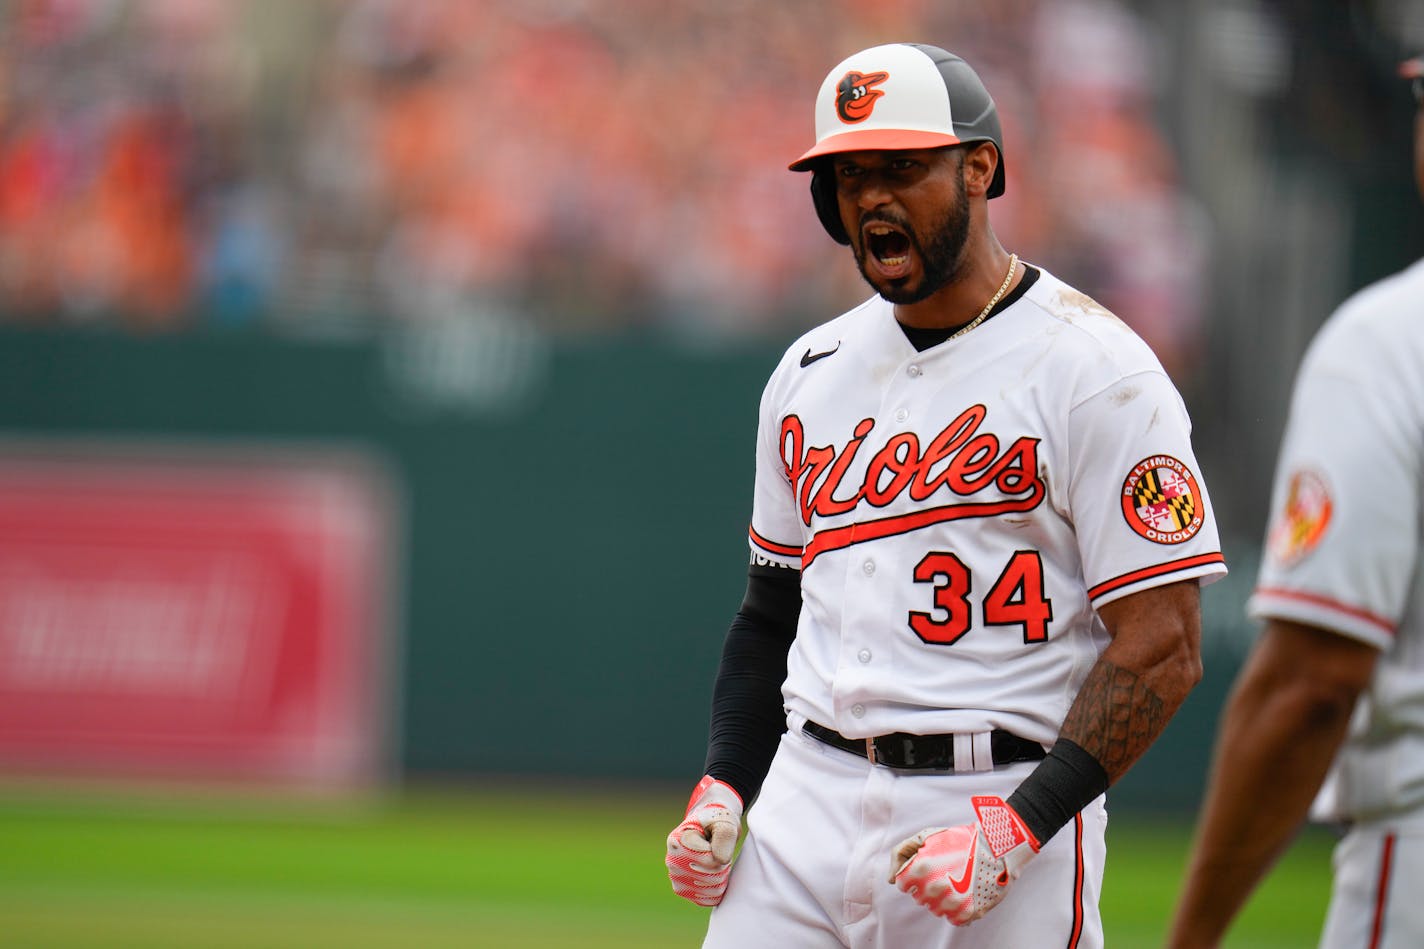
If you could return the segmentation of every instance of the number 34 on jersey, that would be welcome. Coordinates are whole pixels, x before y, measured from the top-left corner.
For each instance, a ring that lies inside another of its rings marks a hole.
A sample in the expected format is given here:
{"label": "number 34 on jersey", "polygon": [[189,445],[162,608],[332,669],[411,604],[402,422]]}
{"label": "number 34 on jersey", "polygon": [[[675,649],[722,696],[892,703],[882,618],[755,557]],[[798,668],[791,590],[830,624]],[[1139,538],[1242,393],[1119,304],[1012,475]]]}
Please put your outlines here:
{"label": "number 34 on jersey", "polygon": [[[862,504],[882,510],[903,495],[922,503],[946,487],[954,501],[817,531],[803,552],[803,568],[822,553],[854,544],[888,537],[963,518],[988,517],[1032,510],[1042,501],[1047,490],[1038,475],[1036,438],[1022,436],[1002,452],[998,436],[978,431],[986,415],[986,406],[974,405],[960,414],[922,449],[916,432],[901,432],[891,437],[866,463],[862,480],[853,492],[843,487],[861,446],[874,428],[874,419],[861,420],[848,444],[838,454],[832,447],[806,447],[801,419],[791,414],[782,421],[781,436],[786,477],[795,488],[802,522],[809,527],[814,517],[831,517],[852,511]],[[908,625],[925,644],[952,645],[973,627],[971,570],[955,552],[931,550],[916,564],[912,580],[931,587],[931,611],[910,611]],[[1019,626],[1025,643],[1044,642],[1053,613],[1051,601],[1045,596],[1041,555],[1033,549],[1015,552],[979,605],[984,626]],[[1000,496],[985,502],[973,498],[992,485]]]}

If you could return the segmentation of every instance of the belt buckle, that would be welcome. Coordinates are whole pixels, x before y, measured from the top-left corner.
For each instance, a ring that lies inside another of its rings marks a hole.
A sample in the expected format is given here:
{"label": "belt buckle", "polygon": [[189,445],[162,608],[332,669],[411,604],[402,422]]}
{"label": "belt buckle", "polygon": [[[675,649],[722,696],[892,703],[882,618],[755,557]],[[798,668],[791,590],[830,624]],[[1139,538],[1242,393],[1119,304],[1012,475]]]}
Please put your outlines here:
{"label": "belt buckle", "polygon": [[876,738],[871,737],[864,739],[865,743],[865,751],[866,757],[873,766],[878,763],[877,758],[875,742]]}

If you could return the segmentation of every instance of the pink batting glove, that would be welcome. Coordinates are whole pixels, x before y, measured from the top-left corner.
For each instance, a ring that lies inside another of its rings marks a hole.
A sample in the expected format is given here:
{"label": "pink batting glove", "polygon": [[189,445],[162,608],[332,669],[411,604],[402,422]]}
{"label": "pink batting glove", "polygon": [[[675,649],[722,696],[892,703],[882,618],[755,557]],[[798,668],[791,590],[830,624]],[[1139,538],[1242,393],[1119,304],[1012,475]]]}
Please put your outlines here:
{"label": "pink batting glove", "polygon": [[725,894],[736,844],[740,835],[743,804],[738,794],[728,785],[709,776],[703,777],[691,796],[684,819],[668,836],[665,860],[673,890],[676,894],[700,906],[717,906]]}
{"label": "pink batting glove", "polygon": [[931,912],[961,927],[983,916],[1003,899],[1009,883],[1018,878],[1025,864],[1038,852],[1040,845],[1018,815],[1001,797],[977,796],[971,799],[977,823],[950,828],[928,828],[898,844],[892,855],[891,881]]}

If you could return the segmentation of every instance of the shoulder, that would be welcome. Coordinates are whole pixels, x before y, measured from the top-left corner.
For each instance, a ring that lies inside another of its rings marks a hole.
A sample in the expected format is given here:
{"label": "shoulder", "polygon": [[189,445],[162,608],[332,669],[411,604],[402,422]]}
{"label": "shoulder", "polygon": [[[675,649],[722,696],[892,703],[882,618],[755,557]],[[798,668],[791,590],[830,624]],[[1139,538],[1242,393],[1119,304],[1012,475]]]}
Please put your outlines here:
{"label": "shoulder", "polygon": [[1419,294],[1424,288],[1424,258],[1408,267],[1366,286],[1346,299],[1339,309],[1339,315],[1352,314],[1357,311],[1383,314],[1401,312],[1414,316],[1419,314]]}
{"label": "shoulder", "polygon": [[1166,375],[1157,357],[1143,339],[1105,306],[1040,267],[1041,275],[1022,301],[1035,308],[1045,330],[1052,338],[1052,351],[1074,378],[1089,390],[1105,387],[1127,376],[1148,372]]}
{"label": "shoulder", "polygon": [[1154,358],[1140,337],[1116,315],[1090,296],[1056,277],[1040,267],[1041,275],[1026,297],[1045,317],[1065,329],[1066,342],[1092,349],[1120,351],[1127,355]]}
{"label": "shoulder", "polygon": [[1401,271],[1367,286],[1348,297],[1323,324],[1310,345],[1302,365],[1302,371],[1371,377],[1397,366],[1403,371],[1417,371],[1424,354],[1424,259]]}

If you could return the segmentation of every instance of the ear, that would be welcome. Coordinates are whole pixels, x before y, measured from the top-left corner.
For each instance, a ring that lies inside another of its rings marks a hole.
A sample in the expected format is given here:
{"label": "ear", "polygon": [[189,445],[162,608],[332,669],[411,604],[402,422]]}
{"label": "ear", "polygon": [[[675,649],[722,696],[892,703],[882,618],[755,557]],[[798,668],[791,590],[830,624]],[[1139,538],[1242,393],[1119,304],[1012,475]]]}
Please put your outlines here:
{"label": "ear", "polygon": [[997,147],[990,141],[979,142],[965,153],[962,169],[967,194],[975,197],[986,196],[993,182],[1000,158]]}

